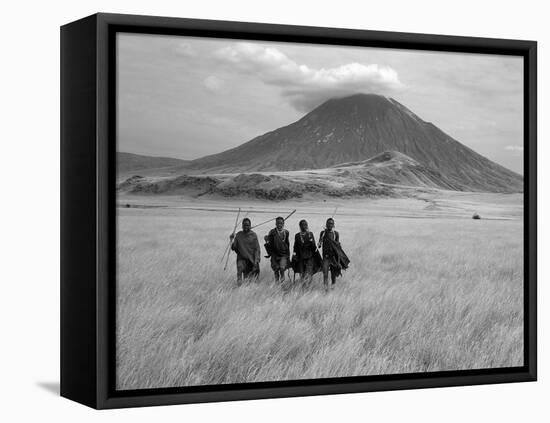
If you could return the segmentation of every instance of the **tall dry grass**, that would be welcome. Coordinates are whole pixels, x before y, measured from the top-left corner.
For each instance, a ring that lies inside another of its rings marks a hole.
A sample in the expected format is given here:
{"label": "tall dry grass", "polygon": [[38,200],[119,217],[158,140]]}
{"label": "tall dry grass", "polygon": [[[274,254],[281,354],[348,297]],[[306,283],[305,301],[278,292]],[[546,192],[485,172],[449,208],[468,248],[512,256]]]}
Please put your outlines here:
{"label": "tall dry grass", "polygon": [[[230,270],[223,272],[220,260],[234,216],[229,214],[184,210],[153,210],[119,209],[119,225],[117,304],[117,389],[131,389],[380,374],[517,366],[523,364],[523,254],[521,221],[477,221],[466,219],[407,219],[384,217],[339,216],[336,221],[343,245],[352,261],[350,268],[338,281],[335,291],[325,294],[318,274],[310,290],[293,289],[286,292],[273,283],[267,260],[262,261],[260,282],[236,286],[233,254]],[[309,222],[317,235],[325,217],[315,215]],[[297,214],[288,225],[292,234],[302,216]],[[269,225],[257,231],[260,236],[269,230]]]}

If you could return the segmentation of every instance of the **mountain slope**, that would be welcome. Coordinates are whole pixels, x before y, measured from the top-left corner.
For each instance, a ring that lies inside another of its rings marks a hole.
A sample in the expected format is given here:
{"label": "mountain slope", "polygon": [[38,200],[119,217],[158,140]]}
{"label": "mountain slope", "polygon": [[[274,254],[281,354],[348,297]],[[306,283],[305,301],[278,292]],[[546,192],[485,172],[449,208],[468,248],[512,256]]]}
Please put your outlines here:
{"label": "mountain slope", "polygon": [[235,148],[195,160],[181,167],[187,171],[202,173],[216,173],[274,171],[326,168],[341,163],[368,159],[385,151],[395,151],[405,154],[424,166],[440,173],[450,187],[455,190],[501,192],[523,192],[523,177],[493,162],[458,142],[431,123],[424,121],[404,106],[392,99],[372,94],[358,94],[348,97],[329,100],[296,122],[260,136]]}
{"label": "mountain slope", "polygon": [[438,171],[422,165],[415,160],[403,154],[396,151],[386,151],[374,157],[360,162],[345,163],[334,166],[340,173],[349,172],[355,177],[363,177],[367,176],[382,184],[396,185],[412,187],[426,187],[450,190],[457,190],[453,181],[448,179]]}
{"label": "mountain slope", "polygon": [[147,156],[123,152],[117,152],[117,173],[123,173],[151,169],[163,168],[186,165],[189,161],[172,158]]}

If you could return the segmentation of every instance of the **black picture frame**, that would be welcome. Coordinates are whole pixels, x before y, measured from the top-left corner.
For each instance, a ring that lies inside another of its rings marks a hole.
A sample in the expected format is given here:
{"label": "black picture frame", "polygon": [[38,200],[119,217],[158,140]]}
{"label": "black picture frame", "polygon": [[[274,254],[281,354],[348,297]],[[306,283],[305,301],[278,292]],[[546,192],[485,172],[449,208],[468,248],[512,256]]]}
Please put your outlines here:
{"label": "black picture frame", "polygon": [[[99,13],[68,24],[61,28],[61,395],[96,409],[346,393],[514,382],[535,381],[537,376],[536,310],[537,184],[536,178],[537,100],[537,43],[525,41],[327,28],[141,16]],[[182,35],[322,44],[362,46],[523,56],[524,60],[524,229],[525,272],[524,277],[524,366],[521,367],[308,380],[120,391],[114,389],[115,357],[114,353],[115,279],[115,114],[115,36],[117,32]]]}

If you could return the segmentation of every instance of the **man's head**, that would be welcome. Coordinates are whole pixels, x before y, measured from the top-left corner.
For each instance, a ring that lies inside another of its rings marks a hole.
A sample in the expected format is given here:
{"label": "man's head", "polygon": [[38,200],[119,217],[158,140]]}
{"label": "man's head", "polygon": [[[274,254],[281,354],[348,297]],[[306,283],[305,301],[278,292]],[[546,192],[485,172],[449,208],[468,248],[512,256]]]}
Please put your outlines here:
{"label": "man's head", "polygon": [[308,230],[308,224],[306,220],[301,220],[299,223],[300,230],[303,232],[307,232]]}
{"label": "man's head", "polygon": [[249,232],[251,229],[251,223],[250,219],[246,218],[245,217],[242,221],[242,228],[244,232]]}
{"label": "man's head", "polygon": [[282,230],[284,226],[284,218],[279,216],[280,217],[277,217],[275,222],[276,224],[277,229]]}
{"label": "man's head", "polygon": [[326,220],[326,227],[328,230],[332,230],[333,229],[335,225],[334,223],[334,219],[330,218]]}

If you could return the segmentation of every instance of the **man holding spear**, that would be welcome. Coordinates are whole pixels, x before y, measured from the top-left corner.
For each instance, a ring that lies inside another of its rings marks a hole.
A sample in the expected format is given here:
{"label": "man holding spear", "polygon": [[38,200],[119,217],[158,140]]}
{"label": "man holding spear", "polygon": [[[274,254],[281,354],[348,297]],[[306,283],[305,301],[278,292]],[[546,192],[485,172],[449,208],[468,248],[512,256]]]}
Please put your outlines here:
{"label": "man holding spear", "polygon": [[230,235],[231,249],[236,252],[237,256],[236,266],[237,268],[237,281],[238,285],[241,285],[244,279],[252,278],[257,281],[259,274],[259,266],[261,253],[260,246],[257,236],[251,229],[251,220],[245,217],[242,221],[242,231]]}
{"label": "man holding spear", "polygon": [[277,283],[284,283],[285,279],[285,272],[289,265],[290,250],[289,235],[289,231],[284,228],[285,219],[280,216],[276,218],[276,224],[275,228],[271,229],[267,236],[264,238],[266,242],[265,247],[269,257],[271,258],[271,267],[274,273],[275,281]]}

